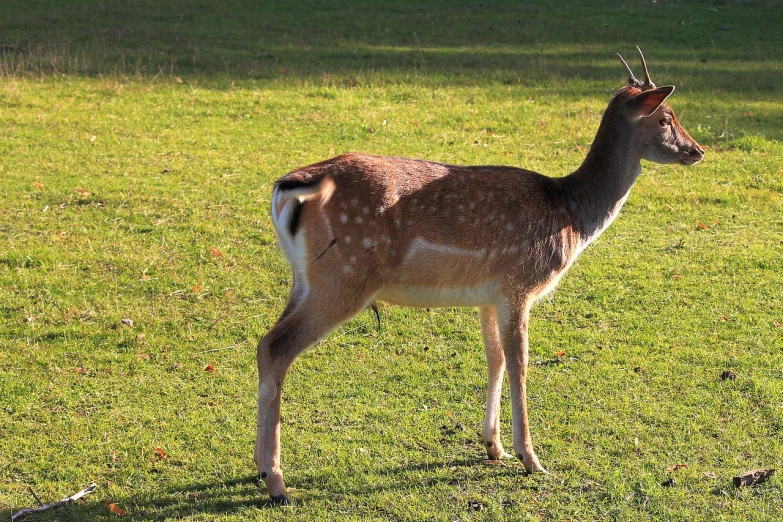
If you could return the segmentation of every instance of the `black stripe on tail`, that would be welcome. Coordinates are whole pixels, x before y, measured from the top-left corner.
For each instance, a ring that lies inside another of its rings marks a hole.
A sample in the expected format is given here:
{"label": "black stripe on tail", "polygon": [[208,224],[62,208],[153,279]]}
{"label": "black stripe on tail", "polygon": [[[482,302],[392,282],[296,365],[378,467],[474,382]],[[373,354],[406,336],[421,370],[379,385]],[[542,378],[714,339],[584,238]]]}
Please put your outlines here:
{"label": "black stripe on tail", "polygon": [[306,181],[294,179],[290,179],[284,176],[275,183],[275,188],[282,191],[288,191],[294,189],[313,186],[317,184],[321,180],[317,181],[309,180]]}
{"label": "black stripe on tail", "polygon": [[288,229],[291,236],[294,237],[299,227],[299,224],[304,205],[304,202],[297,200],[294,204],[291,214],[290,220],[288,224]]}

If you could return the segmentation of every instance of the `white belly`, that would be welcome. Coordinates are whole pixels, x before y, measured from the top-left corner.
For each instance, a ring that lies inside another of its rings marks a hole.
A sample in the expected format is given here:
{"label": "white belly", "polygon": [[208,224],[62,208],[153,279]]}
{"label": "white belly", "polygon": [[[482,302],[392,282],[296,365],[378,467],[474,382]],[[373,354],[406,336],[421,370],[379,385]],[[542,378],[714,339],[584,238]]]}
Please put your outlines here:
{"label": "white belly", "polygon": [[383,301],[404,306],[423,307],[473,307],[490,305],[497,303],[497,285],[495,280],[490,280],[473,287],[457,287],[453,288],[435,287],[418,287],[398,285],[391,285],[386,287],[377,294],[376,299]]}

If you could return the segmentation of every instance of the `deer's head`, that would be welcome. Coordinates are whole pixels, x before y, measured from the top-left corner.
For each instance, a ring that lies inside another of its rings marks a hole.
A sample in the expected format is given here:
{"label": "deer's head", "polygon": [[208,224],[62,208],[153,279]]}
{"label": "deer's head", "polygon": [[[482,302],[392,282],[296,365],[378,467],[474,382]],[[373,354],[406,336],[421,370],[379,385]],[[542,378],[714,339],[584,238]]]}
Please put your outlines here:
{"label": "deer's head", "polygon": [[672,109],[665,101],[676,88],[673,86],[658,87],[652,82],[641,50],[637,47],[644,72],[644,81],[637,79],[624,59],[618,54],[629,75],[628,85],[622,88],[614,99],[620,102],[623,116],[626,122],[635,128],[635,136],[634,145],[637,149],[641,158],[658,163],[692,165],[702,160],[705,152],[679,123]]}

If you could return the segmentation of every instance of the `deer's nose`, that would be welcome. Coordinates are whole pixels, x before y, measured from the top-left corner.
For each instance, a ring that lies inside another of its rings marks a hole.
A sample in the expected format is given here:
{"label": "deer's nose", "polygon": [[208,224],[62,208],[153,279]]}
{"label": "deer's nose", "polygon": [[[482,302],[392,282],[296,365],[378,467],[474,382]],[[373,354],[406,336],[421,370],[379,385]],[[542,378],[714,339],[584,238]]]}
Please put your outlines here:
{"label": "deer's nose", "polygon": [[696,144],[686,152],[692,156],[703,157],[705,152],[702,148],[702,147],[697,144]]}

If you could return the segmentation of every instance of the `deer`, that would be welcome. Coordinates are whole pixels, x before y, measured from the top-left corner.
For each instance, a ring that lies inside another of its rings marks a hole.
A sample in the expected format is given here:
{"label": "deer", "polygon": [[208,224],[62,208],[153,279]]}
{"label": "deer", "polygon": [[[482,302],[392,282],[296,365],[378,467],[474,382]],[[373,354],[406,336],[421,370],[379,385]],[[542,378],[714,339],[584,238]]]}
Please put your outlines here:
{"label": "deer", "polygon": [[639,81],[619,52],[629,80],[611,97],[587,156],[575,171],[561,178],[509,166],[458,166],[422,160],[349,153],[294,170],[275,182],[272,198],[272,219],[281,248],[293,271],[293,284],[286,304],[277,322],[257,344],[258,412],[254,460],[272,503],[289,504],[280,461],[280,405],[284,378],[297,356],[364,309],[374,308],[377,301],[412,307],[478,307],[488,369],[486,413],[481,434],[489,460],[513,457],[504,451],[500,431],[500,408],[503,377],[507,373],[512,407],[513,451],[528,473],[547,472],[534,452],[527,408],[527,378],[529,363],[528,323],[531,305],[552,291],[577,258],[615,220],[641,171],[641,159],[662,164],[694,165],[702,160],[705,152],[681,125],[666,100],[675,89],[673,85],[658,87],[651,80],[644,56],[637,46],[645,79]]}

